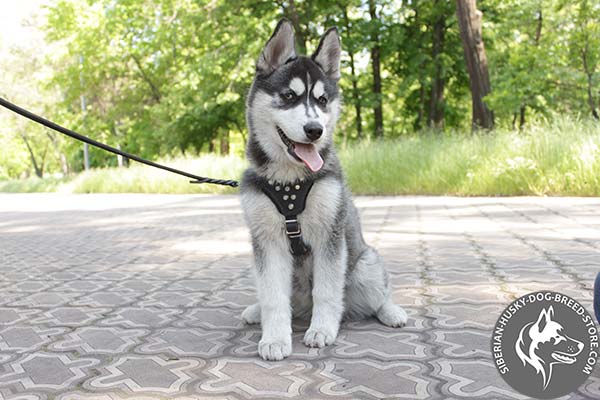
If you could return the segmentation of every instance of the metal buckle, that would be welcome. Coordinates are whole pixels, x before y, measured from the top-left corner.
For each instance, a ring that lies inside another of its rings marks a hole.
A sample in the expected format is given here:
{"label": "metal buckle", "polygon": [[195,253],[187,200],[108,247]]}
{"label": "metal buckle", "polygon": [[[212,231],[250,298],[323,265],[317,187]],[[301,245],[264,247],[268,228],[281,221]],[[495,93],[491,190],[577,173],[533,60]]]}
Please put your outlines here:
{"label": "metal buckle", "polygon": [[299,222],[295,219],[285,220],[286,228],[286,234],[290,237],[299,237],[301,234],[301,230]]}

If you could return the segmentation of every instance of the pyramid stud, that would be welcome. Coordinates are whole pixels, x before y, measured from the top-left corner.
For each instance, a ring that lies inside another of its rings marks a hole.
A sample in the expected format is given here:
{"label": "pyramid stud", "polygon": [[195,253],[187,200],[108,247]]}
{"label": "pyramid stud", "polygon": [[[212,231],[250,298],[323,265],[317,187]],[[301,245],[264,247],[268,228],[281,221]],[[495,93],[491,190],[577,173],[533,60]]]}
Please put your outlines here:
{"label": "pyramid stud", "polygon": [[294,207],[294,204],[289,204],[288,207],[291,211]]}
{"label": "pyramid stud", "polygon": [[291,195],[291,200],[295,200],[296,199],[296,195],[292,194],[294,195]]}
{"label": "pyramid stud", "polygon": [[288,195],[284,195],[283,198],[284,201],[287,201],[289,197]]}
{"label": "pyramid stud", "polygon": [[281,187],[280,186],[276,186],[275,189],[276,191],[280,191]]}
{"label": "pyramid stud", "polygon": [[290,187],[288,186],[287,186],[283,189],[287,192],[291,191],[290,190]]}
{"label": "pyramid stud", "polygon": [[296,184],[298,185],[295,185],[295,189],[298,190],[300,189],[300,185]]}

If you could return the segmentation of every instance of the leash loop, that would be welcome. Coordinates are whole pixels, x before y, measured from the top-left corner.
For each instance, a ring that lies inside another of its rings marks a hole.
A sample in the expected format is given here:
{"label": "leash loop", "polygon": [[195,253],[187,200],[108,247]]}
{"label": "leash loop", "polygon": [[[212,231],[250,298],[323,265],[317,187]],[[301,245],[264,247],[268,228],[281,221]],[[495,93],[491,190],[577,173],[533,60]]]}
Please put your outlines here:
{"label": "leash loop", "polygon": [[204,183],[236,187],[240,186],[238,182],[234,180],[228,180],[203,177],[147,160],[138,156],[107,145],[73,131],[18,106],[0,97],[0,105],[7,109],[28,119],[60,133],[104,150],[133,160],[146,165],[180,175],[193,179],[189,183],[196,184]]}

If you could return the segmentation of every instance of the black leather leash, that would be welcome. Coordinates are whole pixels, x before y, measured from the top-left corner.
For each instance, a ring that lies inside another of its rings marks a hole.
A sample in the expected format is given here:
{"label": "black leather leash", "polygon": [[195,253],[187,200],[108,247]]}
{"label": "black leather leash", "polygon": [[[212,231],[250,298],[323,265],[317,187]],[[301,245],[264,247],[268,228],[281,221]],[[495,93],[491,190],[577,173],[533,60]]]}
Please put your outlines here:
{"label": "black leather leash", "polygon": [[16,105],[0,97],[0,105],[26,118],[60,133],[104,150],[156,168],[164,170],[193,179],[190,183],[194,184],[207,183],[234,187],[238,187],[239,183],[234,180],[228,180],[203,177],[150,161],[133,154],[121,150],[107,145],[68,129]]}
{"label": "black leather leash", "polygon": [[270,199],[274,203],[278,210],[285,218],[285,230],[290,242],[292,254],[296,256],[306,255],[310,250],[310,247],[303,241],[301,229],[298,219],[298,215],[304,211],[308,195],[314,183],[312,180],[297,181],[293,183],[282,183],[273,181],[262,180],[260,185],[262,190]]}
{"label": "black leather leash", "polygon": [[[285,218],[285,232],[290,241],[292,255],[301,256],[307,254],[311,248],[303,241],[298,215],[304,211],[307,197],[314,183],[314,180],[298,181],[291,183],[282,183],[264,180],[261,184],[262,191],[266,194]],[[196,175],[144,159],[138,156],[107,145],[73,131],[18,106],[0,97],[0,105],[28,119],[60,133],[104,150],[156,168],[164,170],[193,179],[190,183],[196,184],[205,183],[236,187],[240,184],[234,180],[213,179]]]}

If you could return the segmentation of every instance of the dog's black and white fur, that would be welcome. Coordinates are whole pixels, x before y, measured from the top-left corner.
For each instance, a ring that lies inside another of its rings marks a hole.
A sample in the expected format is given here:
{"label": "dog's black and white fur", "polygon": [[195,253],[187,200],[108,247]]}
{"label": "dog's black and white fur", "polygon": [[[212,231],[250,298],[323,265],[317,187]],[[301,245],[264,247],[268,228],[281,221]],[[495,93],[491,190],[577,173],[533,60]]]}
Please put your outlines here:
{"label": "dog's black and white fur", "polygon": [[[311,57],[297,56],[295,52],[293,27],[289,21],[281,20],[257,62],[257,72],[247,100],[247,120],[250,133],[246,151],[250,166],[244,175],[241,185],[241,203],[251,235],[256,267],[256,280],[259,302],[248,307],[241,315],[246,323],[262,323],[262,336],[258,348],[259,355],[266,360],[280,360],[291,354],[291,317],[312,318],[303,342],[309,347],[322,347],[333,343],[337,335],[342,317],[353,319],[375,316],[386,326],[401,327],[408,321],[405,311],[392,302],[389,278],[379,254],[363,240],[358,214],[345,183],[332,138],[341,105],[339,90],[341,44],[335,27],[324,34],[316,51]],[[285,230],[284,219],[270,199],[262,192],[260,184],[263,180],[289,183],[301,180],[315,180],[306,202],[306,209],[298,216],[304,241],[311,249],[307,255],[293,256]]]}

